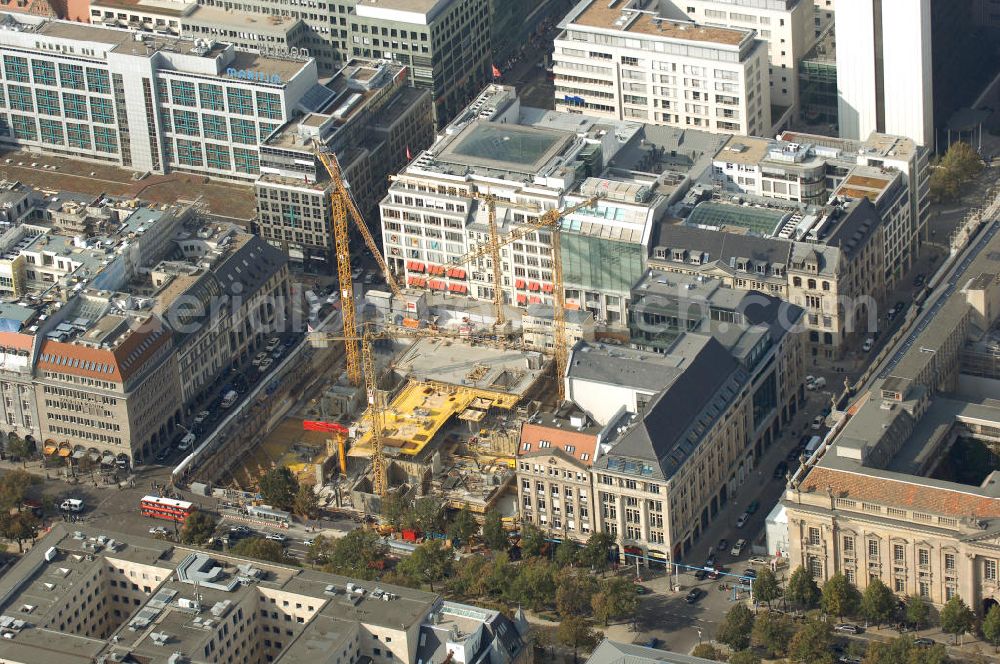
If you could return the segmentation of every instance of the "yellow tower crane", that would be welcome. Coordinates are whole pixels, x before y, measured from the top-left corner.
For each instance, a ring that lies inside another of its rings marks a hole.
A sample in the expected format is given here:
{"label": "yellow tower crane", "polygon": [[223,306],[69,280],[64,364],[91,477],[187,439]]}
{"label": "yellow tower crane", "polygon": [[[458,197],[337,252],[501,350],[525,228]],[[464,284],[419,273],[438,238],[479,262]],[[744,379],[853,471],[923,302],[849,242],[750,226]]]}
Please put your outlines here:
{"label": "yellow tower crane", "polygon": [[331,192],[330,197],[340,293],[347,375],[353,385],[361,385],[361,359],[359,355],[356,312],[354,298],[354,287],[351,272],[348,217],[353,219],[357,228],[383,273],[387,284],[394,296],[400,296],[401,292],[392,274],[372,237],[343,177],[339,162],[334,154],[323,149],[316,149],[316,155],[326,170],[331,180]]}
{"label": "yellow tower crane", "polygon": [[[504,237],[491,240],[452,262],[456,265],[465,265],[485,255],[499,256],[500,247],[517,241],[539,230],[550,229],[552,234],[551,246],[552,250],[553,282],[554,299],[553,308],[553,348],[557,381],[557,395],[559,403],[565,399],[565,386],[562,379],[566,371],[568,363],[568,350],[566,341],[565,294],[559,225],[562,218],[580,209],[594,205],[599,197],[596,196],[561,210],[548,210],[535,220],[527,221],[524,226],[513,231]],[[498,265],[495,257],[494,266]]]}

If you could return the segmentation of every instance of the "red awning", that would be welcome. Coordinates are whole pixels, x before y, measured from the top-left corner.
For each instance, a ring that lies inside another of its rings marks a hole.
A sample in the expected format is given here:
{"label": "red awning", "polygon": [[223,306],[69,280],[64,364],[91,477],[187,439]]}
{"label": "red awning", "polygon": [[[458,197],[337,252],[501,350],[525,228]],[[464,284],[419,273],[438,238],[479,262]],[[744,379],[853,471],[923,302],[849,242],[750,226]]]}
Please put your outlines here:
{"label": "red awning", "polygon": [[446,282],[439,280],[428,280],[428,286],[433,289],[440,290],[446,290]]}
{"label": "red awning", "polygon": [[465,293],[468,287],[462,284],[457,284],[453,283],[449,285],[449,290],[456,293]]}
{"label": "red awning", "polygon": [[525,304],[527,301],[527,296],[523,294],[517,294],[516,298],[519,305],[520,304]]}
{"label": "red awning", "polygon": [[524,289],[526,284],[525,280],[523,279],[516,279],[515,282],[515,287],[518,289]]}
{"label": "red awning", "polygon": [[427,269],[428,274],[437,275],[444,275],[446,270],[445,266],[435,265],[429,265]]}
{"label": "red awning", "polygon": [[422,277],[412,275],[408,277],[408,285],[422,287],[426,284],[426,279]]}
{"label": "red awning", "polygon": [[529,297],[529,303],[534,304],[540,304],[542,301],[540,297],[533,295]]}
{"label": "red awning", "polygon": [[422,272],[426,269],[423,263],[415,261],[411,261],[407,263],[407,269],[418,272]]}
{"label": "red awning", "polygon": [[542,291],[546,293],[552,293],[554,289],[552,284],[548,283],[543,283],[542,286]]}
{"label": "red awning", "polygon": [[540,289],[540,285],[536,282],[529,282],[528,287],[529,291],[537,291]]}
{"label": "red awning", "polygon": [[466,271],[461,268],[452,268],[447,271],[447,276],[458,279],[465,279],[466,275]]}

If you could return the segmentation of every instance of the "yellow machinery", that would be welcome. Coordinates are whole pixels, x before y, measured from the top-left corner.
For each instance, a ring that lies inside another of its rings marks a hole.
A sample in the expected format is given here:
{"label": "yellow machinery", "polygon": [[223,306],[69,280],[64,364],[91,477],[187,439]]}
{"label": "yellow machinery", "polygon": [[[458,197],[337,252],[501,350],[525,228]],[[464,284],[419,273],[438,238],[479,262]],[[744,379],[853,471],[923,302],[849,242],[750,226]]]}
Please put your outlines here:
{"label": "yellow machinery", "polygon": [[562,218],[580,209],[594,205],[599,197],[593,197],[562,210],[549,210],[542,214],[538,219],[526,222],[525,226],[515,230],[503,238],[489,241],[454,261],[453,264],[464,265],[487,254],[499,256],[500,247],[517,241],[538,230],[550,229],[552,233],[553,297],[553,348],[557,380],[558,402],[565,400],[565,387],[562,378],[566,371],[568,362],[568,350],[566,341],[565,294],[559,227]]}
{"label": "yellow machinery", "polygon": [[374,241],[360,212],[357,207],[343,178],[339,163],[334,154],[323,150],[317,150],[316,154],[329,175],[331,182],[331,206],[341,303],[347,374],[352,384],[361,385],[361,360],[358,350],[358,337],[353,282],[351,272],[348,226],[348,216],[352,218],[384,275],[387,285],[395,296],[401,296],[400,289]]}

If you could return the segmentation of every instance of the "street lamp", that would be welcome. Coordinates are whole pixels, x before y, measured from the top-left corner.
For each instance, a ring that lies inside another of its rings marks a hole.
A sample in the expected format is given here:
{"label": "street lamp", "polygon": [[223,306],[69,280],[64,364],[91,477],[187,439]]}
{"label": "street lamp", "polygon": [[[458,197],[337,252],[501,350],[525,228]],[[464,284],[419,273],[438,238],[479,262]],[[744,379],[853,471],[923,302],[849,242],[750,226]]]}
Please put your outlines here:
{"label": "street lamp", "polygon": [[702,643],[702,632],[701,628],[696,628],[696,629],[698,636],[698,644],[701,645]]}

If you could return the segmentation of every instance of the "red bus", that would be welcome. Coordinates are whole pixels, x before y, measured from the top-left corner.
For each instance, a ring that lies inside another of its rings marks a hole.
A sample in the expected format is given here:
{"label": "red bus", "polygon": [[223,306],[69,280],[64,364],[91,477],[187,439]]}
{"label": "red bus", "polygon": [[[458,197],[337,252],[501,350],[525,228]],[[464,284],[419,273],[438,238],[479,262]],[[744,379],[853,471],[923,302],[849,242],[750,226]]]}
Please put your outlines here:
{"label": "red bus", "polygon": [[147,495],[140,500],[140,511],[143,516],[168,520],[178,522],[182,522],[197,508],[191,502],[159,497],[151,495]]}

